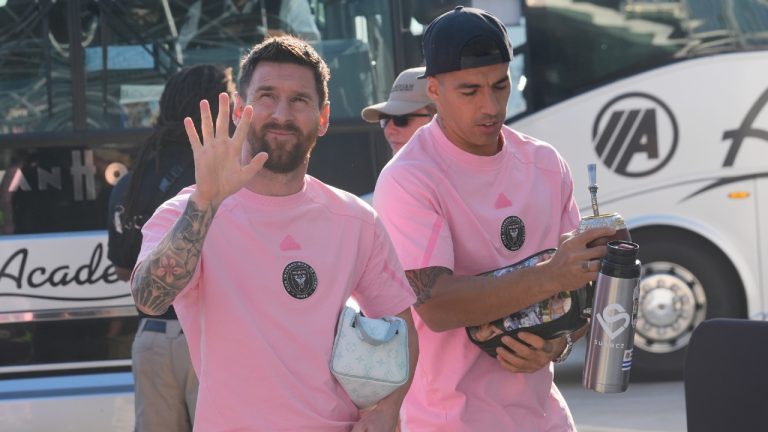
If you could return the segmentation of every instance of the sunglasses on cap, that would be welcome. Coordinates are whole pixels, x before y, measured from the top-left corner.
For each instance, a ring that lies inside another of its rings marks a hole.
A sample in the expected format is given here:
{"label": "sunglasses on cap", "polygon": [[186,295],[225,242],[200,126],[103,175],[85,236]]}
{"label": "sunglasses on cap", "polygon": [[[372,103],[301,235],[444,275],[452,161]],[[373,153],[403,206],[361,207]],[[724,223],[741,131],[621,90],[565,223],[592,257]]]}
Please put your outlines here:
{"label": "sunglasses on cap", "polygon": [[403,127],[407,127],[412,117],[432,117],[432,114],[404,114],[406,115],[394,116],[380,115],[379,122],[382,129],[386,127],[390,120],[391,120],[395,127],[401,128]]}

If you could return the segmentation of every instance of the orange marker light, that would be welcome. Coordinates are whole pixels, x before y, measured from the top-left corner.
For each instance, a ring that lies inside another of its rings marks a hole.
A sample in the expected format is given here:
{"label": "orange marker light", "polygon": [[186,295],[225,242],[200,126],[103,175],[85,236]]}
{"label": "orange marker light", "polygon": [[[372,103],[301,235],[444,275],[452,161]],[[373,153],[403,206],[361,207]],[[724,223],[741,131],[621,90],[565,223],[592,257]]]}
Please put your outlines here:
{"label": "orange marker light", "polygon": [[729,198],[734,199],[744,199],[750,197],[750,193],[745,191],[733,191],[735,192],[730,192],[728,195]]}

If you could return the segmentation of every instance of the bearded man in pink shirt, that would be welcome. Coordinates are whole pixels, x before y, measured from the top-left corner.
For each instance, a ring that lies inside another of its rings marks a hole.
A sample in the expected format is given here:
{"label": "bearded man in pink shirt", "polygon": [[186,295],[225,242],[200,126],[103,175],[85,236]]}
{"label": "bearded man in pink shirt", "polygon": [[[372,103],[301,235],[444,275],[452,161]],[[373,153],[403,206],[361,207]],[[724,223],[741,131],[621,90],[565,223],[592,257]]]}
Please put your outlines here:
{"label": "bearded man in pink shirt", "polygon": [[354,196],[324,184],[306,174],[310,151],[328,126],[330,108],[327,99],[328,68],[312,47],[295,37],[268,38],[243,58],[233,114],[237,129],[229,137],[229,98],[221,94],[215,128],[207,101],[201,101],[201,140],[190,118],[184,120],[193,151],[197,183],[163,205],[143,227],[143,244],[132,279],[132,291],[138,307],[147,314],[160,314],[173,304],[187,338],[192,361],[200,382],[194,431],[392,431],[397,425],[400,406],[410,383],[360,413],[329,370],[337,317],[348,298],[353,297],[368,316],[397,315],[405,320],[409,329],[411,371],[415,368],[418,344],[409,308],[415,299],[384,228],[373,209]]}
{"label": "bearded man in pink shirt", "polygon": [[[505,335],[494,359],[470,342],[464,327],[484,325],[564,291],[575,290],[596,279],[600,259],[606,251],[604,246],[586,247],[594,238],[614,234],[612,229],[593,230],[576,235],[579,218],[569,167],[552,146],[503,126],[511,84],[508,68],[512,53],[506,29],[500,21],[481,9],[459,7],[435,19],[427,28],[423,41],[428,96],[436,103],[438,114],[428,125],[422,127],[382,171],[374,191],[374,205],[385,223],[410,283],[418,295],[414,318],[420,341],[420,357],[413,383],[401,410],[403,432],[483,432],[487,431],[534,432],[575,431],[570,411],[554,383],[552,362],[567,355],[568,337],[545,340],[531,333],[519,332],[519,340]],[[558,248],[552,258],[537,265],[496,277],[474,276],[509,265],[549,248]]]}

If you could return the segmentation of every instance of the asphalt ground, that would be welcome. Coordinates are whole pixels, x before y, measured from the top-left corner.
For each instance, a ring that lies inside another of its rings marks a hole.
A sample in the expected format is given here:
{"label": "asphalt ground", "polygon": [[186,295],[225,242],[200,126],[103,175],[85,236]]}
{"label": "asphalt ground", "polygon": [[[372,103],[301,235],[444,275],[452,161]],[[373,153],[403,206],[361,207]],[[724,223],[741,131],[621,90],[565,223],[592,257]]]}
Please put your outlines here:
{"label": "asphalt ground", "polygon": [[582,339],[575,346],[567,361],[555,367],[555,380],[570,408],[579,432],[687,432],[684,389],[683,381],[649,383],[630,383],[628,390],[624,393],[604,394],[585,389],[580,382],[586,351],[586,346]]}

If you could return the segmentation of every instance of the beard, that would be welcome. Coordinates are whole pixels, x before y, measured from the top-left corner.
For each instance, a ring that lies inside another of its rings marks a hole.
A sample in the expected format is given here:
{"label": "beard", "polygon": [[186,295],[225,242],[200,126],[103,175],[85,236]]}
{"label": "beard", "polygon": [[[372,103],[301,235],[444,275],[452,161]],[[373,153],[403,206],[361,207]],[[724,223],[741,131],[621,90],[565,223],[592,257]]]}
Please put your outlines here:
{"label": "beard", "polygon": [[[248,132],[248,139],[252,157],[261,152],[266,152],[269,156],[263,168],[278,174],[287,174],[295,171],[308,159],[317,139],[317,132],[304,132],[291,122],[280,125],[275,122],[264,123],[258,130],[252,126]],[[267,135],[269,130],[291,132],[294,136],[279,137]]]}

